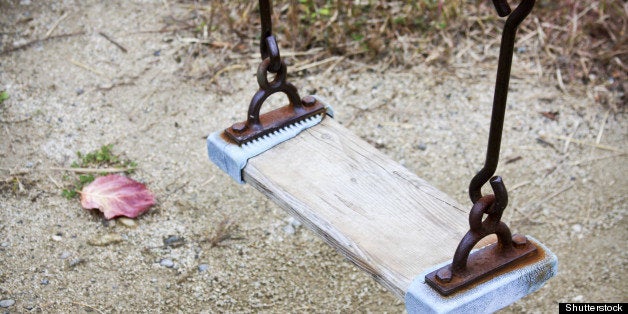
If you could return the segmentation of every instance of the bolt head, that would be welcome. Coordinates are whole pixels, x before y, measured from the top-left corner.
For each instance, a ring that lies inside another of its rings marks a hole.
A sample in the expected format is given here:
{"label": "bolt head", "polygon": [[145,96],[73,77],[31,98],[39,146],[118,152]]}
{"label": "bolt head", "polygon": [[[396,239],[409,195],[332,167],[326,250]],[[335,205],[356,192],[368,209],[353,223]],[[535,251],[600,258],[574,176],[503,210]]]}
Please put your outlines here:
{"label": "bolt head", "polygon": [[524,247],[527,243],[527,238],[523,235],[519,234],[515,234],[512,238],[513,245],[517,248],[519,248]]}
{"label": "bolt head", "polygon": [[307,96],[302,99],[302,101],[303,105],[307,107],[313,106],[316,102],[316,98],[315,98],[312,96]]}
{"label": "bolt head", "polygon": [[436,274],[436,279],[442,282],[447,283],[451,282],[452,278],[452,274],[451,270],[447,267],[448,268],[443,268],[439,270]]}
{"label": "bolt head", "polygon": [[232,125],[231,129],[236,132],[239,133],[244,132],[242,131],[246,130],[246,124],[242,122],[239,122]]}

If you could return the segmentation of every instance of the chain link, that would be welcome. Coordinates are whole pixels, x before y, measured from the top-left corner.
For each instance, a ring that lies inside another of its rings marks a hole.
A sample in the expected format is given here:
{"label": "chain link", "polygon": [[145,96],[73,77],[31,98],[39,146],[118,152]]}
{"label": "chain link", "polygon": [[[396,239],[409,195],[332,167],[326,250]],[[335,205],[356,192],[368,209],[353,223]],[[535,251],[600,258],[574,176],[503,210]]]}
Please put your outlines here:
{"label": "chain link", "polygon": [[261,23],[261,30],[260,49],[262,61],[270,57],[270,64],[267,70],[272,73],[277,73],[281,67],[281,61],[279,49],[276,39],[272,34],[272,22],[271,11],[272,5],[271,0],[259,0],[260,15]]}

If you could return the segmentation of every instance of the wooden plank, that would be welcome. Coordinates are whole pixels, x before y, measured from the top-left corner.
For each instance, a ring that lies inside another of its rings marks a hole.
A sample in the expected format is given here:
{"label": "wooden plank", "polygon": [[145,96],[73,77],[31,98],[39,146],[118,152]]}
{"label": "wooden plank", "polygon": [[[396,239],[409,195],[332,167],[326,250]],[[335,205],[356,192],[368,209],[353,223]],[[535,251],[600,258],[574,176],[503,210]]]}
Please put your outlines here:
{"label": "wooden plank", "polygon": [[326,118],[318,125],[258,156],[250,159],[243,171],[244,180],[269,197],[317,233],[330,244],[399,297],[403,297],[413,279],[427,268],[451,259],[459,241],[468,229],[468,209],[461,206],[448,196],[377,150],[332,119]]}

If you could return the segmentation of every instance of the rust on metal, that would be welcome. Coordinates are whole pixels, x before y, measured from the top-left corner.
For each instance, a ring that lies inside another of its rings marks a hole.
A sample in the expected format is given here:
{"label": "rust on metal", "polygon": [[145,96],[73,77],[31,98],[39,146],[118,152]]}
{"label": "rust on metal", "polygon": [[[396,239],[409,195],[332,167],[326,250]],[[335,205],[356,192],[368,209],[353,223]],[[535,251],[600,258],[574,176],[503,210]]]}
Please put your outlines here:
{"label": "rust on metal", "polygon": [[498,243],[494,243],[471,254],[466,261],[466,267],[464,271],[452,272],[452,265],[451,264],[434,271],[425,276],[426,283],[441,294],[447,296],[467,287],[483,279],[488,278],[506,267],[518,265],[528,264],[537,253],[537,246],[528,240],[525,245],[505,249]]}
{"label": "rust on metal", "polygon": [[474,204],[482,195],[481,188],[494,174],[498,164],[503,127],[508,93],[511,68],[516,34],[519,25],[529,14],[535,5],[535,0],[524,0],[512,11],[507,0],[492,0],[497,12],[500,17],[508,16],[502,33],[495,86],[488,144],[485,162],[483,167],[470,182],[469,189],[469,196]]}
{"label": "rust on metal", "polygon": [[[506,0],[492,0],[499,17],[508,16],[502,34],[500,52],[487,150],[484,166],[472,179],[469,186],[469,195],[473,204],[469,217],[470,230],[466,233],[456,249],[452,263],[427,275],[425,279],[427,283],[441,294],[446,296],[494,274],[507,267],[514,267],[531,255],[537,254],[537,247],[521,235],[512,236],[511,232],[507,225],[500,220],[508,202],[508,195],[501,177],[493,176],[498,163],[510,75],[515,38],[518,26],[532,10],[535,0],[523,0],[513,12]],[[496,234],[498,241],[494,244],[470,254],[474,246],[482,239],[491,234]],[[490,182],[494,194],[482,196],[481,188],[486,182]],[[488,216],[483,220],[484,215]]]}
{"label": "rust on metal", "polygon": [[240,122],[225,130],[225,133],[231,141],[241,145],[256,139],[260,137],[301,121],[315,115],[325,113],[325,106],[317,100],[315,104],[308,106],[303,106],[297,109],[289,105],[273,110],[259,116],[259,124],[250,125],[245,122]]}
{"label": "rust on metal", "polygon": [[[261,27],[261,36],[260,49],[262,61],[258,68],[257,77],[259,88],[251,100],[245,121],[236,123],[224,131],[221,136],[228,141],[242,145],[291,125],[297,123],[313,116],[326,113],[326,106],[311,96],[301,99],[295,86],[287,81],[287,66],[280,56],[276,38],[272,35],[271,0],[259,0]],[[290,103],[285,106],[260,115],[260,111],[263,104],[268,97],[278,92],[285,93]],[[276,74],[271,82],[268,78],[268,73]]]}
{"label": "rust on metal", "polygon": [[[301,99],[295,86],[286,81],[287,71],[287,67],[283,61],[272,81],[268,81],[269,68],[272,62],[271,57],[265,59],[260,65],[258,69],[257,76],[258,83],[260,87],[252,99],[248,109],[246,121],[236,123],[225,130],[224,134],[226,138],[235,143],[241,145],[313,116],[326,112],[326,106],[311,96],[307,96]],[[284,93],[288,98],[289,104],[285,106],[260,115],[261,108],[265,100],[271,95],[278,92]]]}
{"label": "rust on metal", "polygon": [[270,0],[259,0],[259,4],[261,25],[260,50],[262,59],[270,58],[269,72],[276,73],[280,70],[281,64],[281,59],[278,45],[275,37],[272,33],[272,20],[271,16],[272,10],[272,5]]}
{"label": "rust on metal", "polygon": [[[443,295],[448,296],[483,279],[495,274],[504,268],[516,266],[528,260],[527,258],[537,253],[537,246],[527,240],[525,236],[516,234],[513,236],[507,225],[501,221],[502,214],[508,203],[508,197],[506,189],[501,177],[497,176],[490,179],[494,194],[483,196],[474,204],[469,214],[469,221],[470,229],[458,245],[452,263],[430,273],[425,277],[426,283]],[[474,246],[482,239],[491,234],[496,234],[498,241],[471,254],[470,253]],[[482,220],[484,215],[488,216]]]}

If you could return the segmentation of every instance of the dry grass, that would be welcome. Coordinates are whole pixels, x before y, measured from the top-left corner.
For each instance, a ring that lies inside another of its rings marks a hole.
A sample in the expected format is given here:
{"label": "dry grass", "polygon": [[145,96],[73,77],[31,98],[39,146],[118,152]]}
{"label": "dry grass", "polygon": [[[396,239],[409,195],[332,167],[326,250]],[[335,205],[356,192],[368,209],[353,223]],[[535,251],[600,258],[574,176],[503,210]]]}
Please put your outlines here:
{"label": "dry grass", "polygon": [[[420,0],[386,1],[364,0],[353,1],[331,0],[276,0],[273,4],[274,31],[284,55],[290,56],[287,62],[301,66],[330,59],[335,56],[367,62],[377,61],[388,66],[406,66],[422,62],[443,64],[478,62],[495,58],[500,36],[503,19],[498,18],[490,1]],[[520,29],[516,48],[521,57],[537,64],[539,74],[555,80],[558,86],[566,92],[588,91],[602,103],[617,111],[626,101],[620,97],[628,87],[626,80],[628,53],[626,34],[628,26],[628,4],[623,1],[605,0],[537,0],[536,7]],[[259,15],[256,1],[210,1],[182,1],[181,7],[185,9],[182,16],[173,16],[166,21],[173,29],[185,29],[190,45],[178,55],[188,68],[186,72],[190,78],[214,80],[216,74],[231,63],[229,59],[257,54],[259,42]],[[195,72],[193,59],[206,54],[210,50],[222,50],[225,60]],[[314,69],[325,70],[338,64],[323,62],[321,66],[303,67],[310,71]],[[510,0],[512,8],[518,4]]]}

